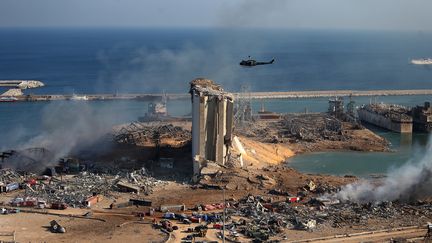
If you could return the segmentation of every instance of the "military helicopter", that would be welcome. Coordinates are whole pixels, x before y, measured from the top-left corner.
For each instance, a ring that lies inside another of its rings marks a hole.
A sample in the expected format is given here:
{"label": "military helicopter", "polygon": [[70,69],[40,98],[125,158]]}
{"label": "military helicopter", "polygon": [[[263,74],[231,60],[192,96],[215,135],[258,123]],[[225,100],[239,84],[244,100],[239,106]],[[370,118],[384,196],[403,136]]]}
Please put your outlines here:
{"label": "military helicopter", "polygon": [[254,66],[261,65],[273,64],[275,60],[274,57],[271,61],[267,62],[258,62],[255,60],[250,58],[252,57],[250,56],[249,55],[247,60],[242,60],[240,63],[241,66],[245,66],[250,67]]}

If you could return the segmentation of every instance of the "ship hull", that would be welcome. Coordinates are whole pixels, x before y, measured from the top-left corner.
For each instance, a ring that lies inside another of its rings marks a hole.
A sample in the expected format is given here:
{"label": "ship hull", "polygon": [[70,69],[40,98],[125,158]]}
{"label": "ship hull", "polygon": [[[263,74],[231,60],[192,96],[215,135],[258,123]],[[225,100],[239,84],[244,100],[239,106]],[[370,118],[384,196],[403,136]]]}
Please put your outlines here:
{"label": "ship hull", "polygon": [[0,97],[0,102],[8,102],[8,103],[12,102],[16,102],[18,100],[14,97],[2,97],[1,99]]}
{"label": "ship hull", "polygon": [[413,59],[412,61],[411,59],[411,63],[417,65],[432,65],[432,61],[431,59],[425,60],[417,60]]}
{"label": "ship hull", "polygon": [[394,121],[388,118],[376,113],[364,109],[360,109],[356,112],[358,112],[359,119],[363,122],[365,122],[376,126],[388,130],[400,133],[412,133],[413,127],[413,126],[412,122],[400,122]]}

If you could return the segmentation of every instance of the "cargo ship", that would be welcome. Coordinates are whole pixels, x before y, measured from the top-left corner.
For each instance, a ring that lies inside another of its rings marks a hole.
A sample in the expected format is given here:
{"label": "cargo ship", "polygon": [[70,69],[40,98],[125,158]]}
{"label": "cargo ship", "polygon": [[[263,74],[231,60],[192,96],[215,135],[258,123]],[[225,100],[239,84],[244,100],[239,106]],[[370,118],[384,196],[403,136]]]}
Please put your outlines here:
{"label": "cargo ship", "polygon": [[411,62],[412,64],[421,65],[432,65],[432,58],[423,58],[421,59],[412,59]]}
{"label": "cargo ship", "polygon": [[409,113],[410,112],[408,108],[402,106],[389,104],[384,104],[374,104],[364,105],[359,108],[357,112],[359,117],[360,121],[364,122],[392,131],[400,133],[412,133],[413,129],[413,120]]}

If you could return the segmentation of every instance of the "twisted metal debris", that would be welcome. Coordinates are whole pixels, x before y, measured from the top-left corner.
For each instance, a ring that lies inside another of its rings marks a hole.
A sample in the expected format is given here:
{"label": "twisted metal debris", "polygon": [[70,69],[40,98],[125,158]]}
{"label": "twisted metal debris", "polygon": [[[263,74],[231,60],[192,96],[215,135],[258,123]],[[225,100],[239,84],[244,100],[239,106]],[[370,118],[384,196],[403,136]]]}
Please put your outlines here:
{"label": "twisted metal debris", "polygon": [[114,191],[118,191],[117,184],[119,181],[131,183],[133,185],[137,186],[146,194],[152,193],[154,187],[162,183],[167,183],[149,176],[144,168],[130,172],[120,172],[116,175],[106,174],[96,174],[87,172],[83,172],[71,177],[66,177],[62,180],[54,177],[46,181],[42,181],[25,192],[24,197],[32,197],[46,200],[48,202],[61,202],[76,207],[81,207],[88,198],[96,194],[105,196],[106,197],[112,197]]}
{"label": "twisted metal debris", "polygon": [[180,141],[187,141],[191,140],[191,132],[184,129],[180,127],[169,124],[161,124],[155,123],[147,124],[134,122],[126,126],[122,127],[119,131],[114,134],[114,141],[122,144],[141,145],[147,143],[158,143],[162,139],[167,138],[171,138]]}

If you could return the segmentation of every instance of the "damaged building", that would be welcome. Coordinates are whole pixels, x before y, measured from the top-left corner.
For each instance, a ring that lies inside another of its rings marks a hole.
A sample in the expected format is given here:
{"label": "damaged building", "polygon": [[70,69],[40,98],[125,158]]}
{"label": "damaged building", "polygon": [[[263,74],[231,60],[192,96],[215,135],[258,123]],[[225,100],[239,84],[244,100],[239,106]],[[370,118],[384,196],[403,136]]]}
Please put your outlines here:
{"label": "damaged building", "polygon": [[193,167],[194,175],[198,175],[203,164],[203,161],[213,161],[219,164],[224,164],[228,161],[229,150],[232,141],[233,121],[233,104],[234,100],[232,94],[226,92],[218,85],[211,80],[200,78],[191,81],[190,91],[192,102],[192,149]]}

